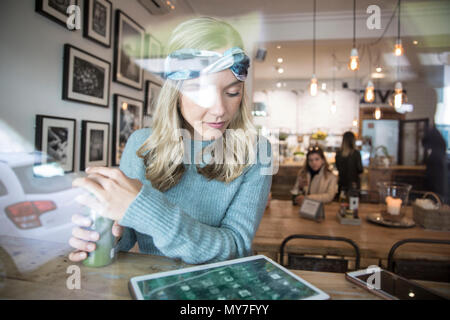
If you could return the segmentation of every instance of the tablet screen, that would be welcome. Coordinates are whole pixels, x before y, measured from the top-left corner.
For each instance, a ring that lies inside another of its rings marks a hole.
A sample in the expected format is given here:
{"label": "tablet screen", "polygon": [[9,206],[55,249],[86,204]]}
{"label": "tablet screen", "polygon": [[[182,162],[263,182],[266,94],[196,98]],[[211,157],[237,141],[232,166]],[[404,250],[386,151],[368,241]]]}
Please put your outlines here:
{"label": "tablet screen", "polygon": [[327,298],[329,297],[312,286],[284,270],[264,257],[260,258],[198,270],[179,273],[148,279],[138,279],[135,283],[139,289],[138,299],[153,300],[230,300],[234,299],[243,300],[295,300],[321,296]]}

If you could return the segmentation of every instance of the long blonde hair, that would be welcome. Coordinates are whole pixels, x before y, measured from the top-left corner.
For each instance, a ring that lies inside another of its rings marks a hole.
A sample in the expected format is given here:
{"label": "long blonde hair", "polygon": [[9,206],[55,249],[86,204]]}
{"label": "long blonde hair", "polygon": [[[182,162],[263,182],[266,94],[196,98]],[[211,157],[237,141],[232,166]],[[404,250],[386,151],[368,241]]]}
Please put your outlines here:
{"label": "long blonde hair", "polygon": [[[166,80],[162,88],[156,105],[153,123],[152,133],[138,150],[137,155],[144,159],[146,170],[146,178],[151,182],[153,187],[161,191],[166,191],[177,184],[185,171],[185,167],[183,163],[184,151],[185,146],[179,130],[185,127],[183,118],[179,109],[180,91],[183,81]],[[240,176],[248,165],[254,161],[255,155],[255,136],[256,130],[252,122],[251,113],[248,105],[244,87],[240,106],[229,125],[224,135],[213,142],[208,148],[216,146],[225,150],[221,163],[210,162],[204,167],[197,166],[198,172],[208,179],[213,179],[228,183]],[[188,48],[208,50],[216,50],[226,47],[239,47],[244,49],[242,40],[238,32],[226,22],[207,17],[202,17],[189,20],[179,25],[173,32],[169,41],[167,51],[169,53],[184,48]]]}

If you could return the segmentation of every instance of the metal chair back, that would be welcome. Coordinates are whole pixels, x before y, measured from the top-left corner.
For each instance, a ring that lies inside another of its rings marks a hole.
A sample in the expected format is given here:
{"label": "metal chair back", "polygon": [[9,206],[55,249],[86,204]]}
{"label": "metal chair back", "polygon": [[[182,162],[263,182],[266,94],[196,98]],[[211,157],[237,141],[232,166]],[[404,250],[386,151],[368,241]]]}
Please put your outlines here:
{"label": "metal chair back", "polygon": [[348,243],[354,248],[355,254],[355,270],[358,270],[360,266],[360,250],[356,243],[350,239],[342,237],[338,237],[314,235],[293,234],[284,239],[280,247],[280,264],[290,269],[294,269],[314,271],[344,273],[348,271],[348,260],[342,259],[332,259],[325,257],[328,255],[324,255],[322,258],[312,257],[308,257],[301,255],[292,253],[288,253],[288,261],[287,265],[283,265],[286,244],[293,239],[304,239],[321,240],[340,241]]}

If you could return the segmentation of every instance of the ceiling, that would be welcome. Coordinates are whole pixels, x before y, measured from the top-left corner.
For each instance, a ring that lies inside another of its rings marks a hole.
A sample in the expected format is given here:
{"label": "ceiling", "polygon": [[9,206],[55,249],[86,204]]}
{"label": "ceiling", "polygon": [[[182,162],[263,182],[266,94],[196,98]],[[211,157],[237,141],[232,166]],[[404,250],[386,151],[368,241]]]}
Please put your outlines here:
{"label": "ceiling", "polygon": [[[210,15],[225,17],[229,17],[239,15],[244,15],[253,12],[259,12],[264,15],[268,16],[273,15],[279,15],[297,13],[306,13],[313,12],[313,0],[220,0],[177,0],[183,1],[191,7],[195,14]],[[317,0],[317,12],[336,12],[353,10],[353,0]],[[391,9],[395,7],[398,2],[394,0],[356,0],[356,7],[357,11],[366,11],[367,6],[375,4],[384,9]],[[427,1],[421,0],[403,0],[403,3],[422,3]],[[445,0],[436,0],[444,2]]]}
{"label": "ceiling", "polygon": [[[412,23],[412,30],[407,30],[410,37],[402,36],[405,54],[400,61],[405,65],[400,68],[399,78],[403,81],[412,80],[433,76],[436,65],[449,64],[450,40],[450,26],[446,15],[450,10],[450,0],[402,0],[402,16],[423,14],[433,21],[434,15],[441,14],[437,23],[425,25]],[[271,28],[276,24],[288,27],[288,21],[296,21],[304,18],[307,24],[312,20],[313,0],[171,0],[176,4],[175,16],[181,19],[185,16],[214,16],[237,22],[248,19],[256,13],[260,22],[267,28]],[[268,50],[264,62],[253,60],[255,82],[282,81],[310,79],[313,71],[313,53],[312,38],[309,34],[309,29],[305,29],[303,35],[296,38],[303,40],[260,42],[262,38],[256,39],[258,46]],[[383,69],[380,81],[393,82],[397,77],[397,61],[392,54],[395,41],[396,20],[394,19],[387,35],[381,39],[374,38],[357,38],[357,45],[361,61],[361,66],[357,73],[358,79],[367,81],[377,65],[381,65]],[[332,79],[334,70],[336,79],[353,79],[356,73],[348,70],[347,66],[352,43],[352,32],[339,34],[332,39],[326,36],[318,37],[316,44],[316,76],[320,79]],[[320,24],[337,16],[337,23],[350,23],[353,12],[353,0],[317,0],[317,17],[321,18]],[[374,4],[380,6],[383,26],[385,26],[397,6],[397,0],[356,0],[357,16],[367,17],[367,7]],[[276,71],[275,66],[282,66],[285,71],[282,75]],[[281,65],[276,62],[279,57],[285,59]],[[422,34],[425,29],[428,35],[412,36],[416,34]],[[424,63],[423,59],[433,61],[433,63]],[[340,33],[340,28],[330,32]],[[413,40],[419,41],[417,45],[413,45]],[[402,29],[410,27],[402,25]],[[337,59],[333,61],[333,53]]]}
{"label": "ceiling", "polygon": [[[260,45],[268,50],[264,62],[254,61],[255,73],[255,79],[260,80],[274,79],[274,81],[283,80],[309,79],[313,72],[313,50],[312,40],[305,41],[275,42]],[[393,81],[397,71],[397,62],[393,54],[393,49],[395,42],[395,38],[384,38],[374,45],[375,39],[357,39],[360,61],[360,68],[357,72],[357,78],[368,79],[369,75],[384,77],[379,81]],[[356,74],[347,67],[352,46],[352,39],[340,39],[338,40],[316,40],[316,75],[318,79],[332,79],[333,71],[336,78],[344,79],[353,78]],[[442,42],[446,42],[449,46],[442,46],[438,48],[429,44],[430,40],[421,37],[403,38],[402,42],[405,49],[405,55],[400,59],[401,66],[399,74],[400,80],[413,80],[425,75],[432,65],[424,65],[422,56],[435,55],[450,52],[450,36],[440,38]],[[285,71],[280,75],[275,67],[282,67]],[[382,66],[382,72],[378,73],[374,70],[378,66]],[[448,55],[440,55],[440,59],[448,59]],[[276,62],[279,57],[283,58],[283,63]],[[417,44],[412,43],[416,40]]]}

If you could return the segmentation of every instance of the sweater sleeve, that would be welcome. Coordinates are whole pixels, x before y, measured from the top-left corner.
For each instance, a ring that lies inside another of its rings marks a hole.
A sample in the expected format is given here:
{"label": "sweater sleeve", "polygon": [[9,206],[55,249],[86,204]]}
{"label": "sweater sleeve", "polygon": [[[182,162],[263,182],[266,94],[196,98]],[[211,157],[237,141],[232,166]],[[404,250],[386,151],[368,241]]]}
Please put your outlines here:
{"label": "sweater sleeve", "polygon": [[[142,135],[146,136],[150,135],[150,131],[144,129],[144,130],[135,131],[129,138],[126,144],[120,160],[120,164],[119,168],[124,174],[130,178],[134,179],[138,178],[138,167],[135,162],[137,158],[136,152],[140,145],[138,141],[143,139]],[[120,222],[118,223],[124,227],[122,235],[117,244],[118,251],[128,251],[133,248],[137,240],[136,234],[134,229],[123,226]]]}
{"label": "sweater sleeve", "polygon": [[331,173],[328,174],[332,175],[327,180],[327,185],[326,192],[318,194],[312,194],[305,196],[308,198],[314,200],[320,201],[324,203],[327,203],[331,202],[334,198],[338,190],[337,181],[337,179],[335,175]]}
{"label": "sweater sleeve", "polygon": [[127,210],[120,224],[152,237],[155,246],[166,256],[172,258],[181,258],[185,263],[196,264],[217,261],[221,261],[251,254],[252,241],[264,212],[271,185],[272,175],[267,173],[273,162],[270,143],[268,143],[269,164],[262,164],[259,160],[244,171],[243,181],[229,206],[219,227],[212,226],[202,223],[186,214],[181,207],[171,203],[163,193],[148,184],[144,184],[139,194]]}

